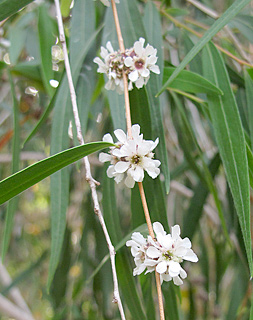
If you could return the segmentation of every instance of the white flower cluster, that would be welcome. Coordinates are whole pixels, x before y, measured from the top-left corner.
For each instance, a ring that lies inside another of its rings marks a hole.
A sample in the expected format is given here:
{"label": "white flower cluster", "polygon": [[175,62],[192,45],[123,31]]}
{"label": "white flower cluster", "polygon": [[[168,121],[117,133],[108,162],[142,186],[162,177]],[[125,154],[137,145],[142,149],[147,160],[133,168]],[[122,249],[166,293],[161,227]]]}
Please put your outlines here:
{"label": "white flower cluster", "polygon": [[[108,167],[107,172],[108,177],[113,178],[118,183],[123,180],[126,174],[125,184],[128,187],[133,189],[135,182],[139,182],[143,181],[144,175],[144,169],[148,174],[148,175],[154,179],[159,175],[160,171],[159,167],[161,161],[153,159],[154,155],[153,150],[157,145],[159,141],[158,137],[155,142],[143,139],[143,134],[140,134],[140,126],[136,124],[132,126],[132,138],[130,139],[128,135],[126,135],[124,131],[120,129],[115,130],[114,133],[118,141],[115,147],[110,147],[110,151],[109,154],[105,153],[99,153],[99,160],[102,162],[110,161],[111,165]],[[103,141],[114,143],[111,134],[106,134],[103,138]]]}
{"label": "white flower cluster", "polygon": [[161,282],[173,280],[174,284],[179,285],[183,284],[182,279],[185,279],[187,275],[186,271],[182,268],[180,264],[184,259],[193,262],[197,262],[198,260],[197,256],[191,248],[191,241],[187,238],[182,239],[180,236],[180,228],[178,224],[171,228],[171,234],[166,234],[163,227],[160,222],[154,222],[153,227],[157,238],[154,241],[149,235],[146,240],[139,232],[134,232],[130,240],[126,242],[126,246],[131,247],[131,252],[134,258],[136,266],[133,272],[133,275],[139,275],[146,269],[146,274],[155,270],[160,274]]}
{"label": "white flower cluster", "polygon": [[108,41],[105,48],[101,46],[101,51],[100,55],[105,60],[103,61],[98,57],[94,58],[94,62],[98,64],[97,72],[106,74],[109,80],[106,84],[105,88],[108,90],[112,90],[116,89],[118,93],[122,94],[124,90],[123,75],[123,70],[128,78],[128,89],[129,91],[133,89],[133,82],[137,88],[142,88],[144,84],[146,84],[149,79],[151,71],[157,74],[160,74],[160,68],[156,65],[157,59],[157,50],[148,44],[144,49],[145,38],[139,38],[139,40],[135,42],[133,48],[127,49],[123,54],[119,51],[114,51],[110,41]]}

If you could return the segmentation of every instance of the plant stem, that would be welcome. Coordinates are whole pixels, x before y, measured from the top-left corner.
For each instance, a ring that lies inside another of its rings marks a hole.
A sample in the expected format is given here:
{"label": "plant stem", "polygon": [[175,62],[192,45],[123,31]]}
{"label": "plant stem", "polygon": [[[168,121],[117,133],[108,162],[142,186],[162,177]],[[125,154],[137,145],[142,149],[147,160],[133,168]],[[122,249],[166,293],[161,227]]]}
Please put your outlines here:
{"label": "plant stem", "polygon": [[[131,123],[131,118],[130,105],[128,87],[128,83],[127,76],[123,70],[124,92],[125,102],[126,118],[127,130],[129,138],[132,138]],[[142,182],[138,182],[139,189],[143,207],[146,221],[148,228],[150,236],[155,239],[154,231],[153,230],[147,203],[143,186]],[[120,50],[124,53],[125,49],[123,39],[119,22],[117,10],[116,5],[114,0],[111,0],[112,7],[116,30],[118,38]],[[155,271],[156,278],[156,282],[158,298],[159,306],[160,320],[165,320],[164,311],[162,292],[161,288],[160,275]]]}
{"label": "plant stem", "polygon": [[[87,156],[83,158],[86,172],[86,179],[90,186],[94,207],[94,211],[96,215],[97,215],[103,230],[109,250],[111,262],[112,271],[114,287],[114,295],[113,302],[118,304],[118,306],[121,317],[122,320],[126,319],[123,308],[119,292],[115,261],[115,250],[112,244],[103,216],[99,203],[97,194],[96,187],[99,183],[95,181],[91,174],[90,164]],[[77,130],[77,137],[79,141],[80,145],[84,145],[84,141],[81,128],[81,124],[77,106],[76,96],[71,71],[67,50],[61,12],[60,7],[59,0],[55,0],[56,12],[58,24],[60,39],[62,45],[64,56],[65,67],[68,80],[71,99],[74,117]]]}

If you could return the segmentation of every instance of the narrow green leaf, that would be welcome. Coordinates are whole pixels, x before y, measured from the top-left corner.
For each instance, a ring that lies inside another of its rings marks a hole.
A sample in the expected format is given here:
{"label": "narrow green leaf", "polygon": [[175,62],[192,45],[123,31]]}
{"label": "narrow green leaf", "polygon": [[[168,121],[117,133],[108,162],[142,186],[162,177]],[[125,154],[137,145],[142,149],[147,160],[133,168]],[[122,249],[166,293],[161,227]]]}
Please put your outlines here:
{"label": "narrow green leaf", "polygon": [[[164,196],[165,191],[162,183],[159,176],[155,179],[149,178],[145,172],[144,184],[144,188],[147,198],[148,206],[150,211],[151,217],[153,222],[159,221],[163,224],[165,229],[168,224],[167,218],[165,201]],[[134,88],[130,93],[130,102],[132,119],[133,123],[138,123],[141,127],[141,131],[145,139],[151,139],[151,115],[147,93],[146,88],[138,89]],[[133,222],[135,221],[132,227],[136,227],[138,225],[135,223],[143,223],[143,219],[144,215],[142,209],[137,209],[137,205],[140,200],[139,191],[137,187],[132,191],[132,196],[134,200],[132,200]],[[154,151],[156,156],[156,148]],[[141,204],[139,207],[142,208]],[[142,106],[145,105],[145,108]]]}
{"label": "narrow green leaf", "polygon": [[212,38],[216,34],[236,15],[248,4],[249,4],[251,0],[236,0],[223,14],[220,18],[215,21],[211,27],[198,42],[186,56],[170,77],[166,82],[161,89],[156,95],[160,95],[168,86],[179,74],[185,67],[196,55]]}
{"label": "narrow green leaf", "polygon": [[50,97],[52,97],[54,93],[55,89],[50,85],[50,80],[54,78],[54,72],[52,66],[52,58],[51,49],[55,42],[55,37],[53,34],[54,29],[55,29],[51,18],[48,14],[48,7],[45,3],[39,7],[38,12],[38,31],[40,48],[41,64],[41,70],[44,86],[46,90]]}
{"label": "narrow green leaf", "polygon": [[249,15],[244,14],[240,14],[232,20],[230,24],[233,28],[237,28],[252,44],[253,42],[253,17]]}
{"label": "narrow green leaf", "polygon": [[28,4],[34,1],[32,0],[0,0],[0,21],[1,21],[16,13],[17,12]]}
{"label": "narrow green leaf", "polygon": [[70,7],[72,2],[72,0],[61,0],[61,7],[60,5],[61,12],[63,17],[68,17],[70,11]]}
{"label": "narrow green leaf", "polygon": [[245,141],[242,125],[234,96],[231,87],[227,71],[222,58],[220,54],[214,45],[211,42],[205,49],[203,58],[204,72],[205,76],[216,85],[220,87],[224,94],[223,96],[208,95],[209,108],[215,135],[224,167],[235,205],[243,236],[251,275],[253,274],[252,256],[251,247],[250,218],[249,178]]}
{"label": "narrow green leaf", "polygon": [[[193,191],[194,191],[194,195],[190,203],[190,205],[185,215],[184,214],[183,225],[183,237],[188,237],[192,239],[198,226],[198,223],[201,217],[202,211],[203,213],[203,208],[209,193],[209,190],[205,184],[204,185],[202,181],[200,181]],[[220,164],[220,159],[219,154],[216,154],[212,160],[209,166],[209,169],[212,176],[214,178],[219,168]]]}
{"label": "narrow green leaf", "polygon": [[[180,144],[182,147],[186,158],[194,171],[199,177],[202,183],[207,186],[207,187],[213,196],[218,212],[221,222],[223,230],[229,244],[231,244],[226,225],[221,203],[219,198],[217,189],[213,181],[212,176],[206,164],[203,156],[202,151],[195,136],[194,131],[189,121],[186,113],[180,101],[173,92],[172,95],[177,107],[177,109],[180,113],[180,126],[178,130],[179,134]],[[201,171],[196,163],[192,154],[194,151],[198,154],[201,161],[202,167]]]}
{"label": "narrow green leaf", "polygon": [[246,144],[247,157],[248,161],[249,173],[249,178],[251,187],[253,190],[253,154],[248,144]]}
{"label": "narrow green leaf", "polygon": [[[60,87],[58,87],[45,110],[40,118],[38,122],[26,139],[23,144],[23,146],[35,135],[48,118],[51,112],[54,107],[56,100],[58,92]],[[61,84],[63,83],[65,82],[61,82]]]}
{"label": "narrow green leaf", "polygon": [[[133,319],[144,319],[146,318],[144,314],[140,298],[138,293],[137,288],[136,282],[132,275],[132,269],[129,262],[129,255],[127,252],[128,249],[125,246],[126,241],[125,237],[122,241],[122,235],[120,223],[119,218],[119,210],[116,204],[116,198],[114,186],[115,186],[115,182],[107,177],[106,172],[104,172],[104,176],[103,203],[103,211],[106,225],[109,233],[114,245],[116,245],[116,250],[123,246],[125,248],[117,253],[116,259],[117,263],[118,276],[120,283],[120,289],[123,293],[122,295],[127,304]],[[129,239],[132,235],[127,235]],[[128,285],[125,285],[127,281]],[[101,263],[99,267],[101,268]],[[105,264],[104,258],[103,261]]]}
{"label": "narrow green leaf", "polygon": [[40,161],[8,177],[0,182],[0,204],[2,204],[30,187],[63,168],[76,161],[90,154],[105,148],[114,145],[109,143],[103,142],[93,142],[66,150],[49,157]]}
{"label": "narrow green leaf", "polygon": [[169,193],[170,183],[170,177],[168,161],[165,139],[163,125],[162,112],[161,110],[160,99],[156,98],[155,96],[162,84],[163,68],[163,47],[162,30],[159,12],[154,4],[150,0],[145,7],[143,22],[144,21],[145,32],[147,36],[147,42],[153,46],[157,49],[157,55],[158,59],[157,63],[160,69],[160,75],[152,74],[148,82],[147,87],[147,91],[150,107],[152,127],[152,131],[153,133],[152,138],[155,139],[158,135],[159,139],[159,144],[157,148],[157,153],[158,157],[161,162],[161,171],[164,177],[165,185],[166,192]]}
{"label": "narrow green leaf", "polygon": [[248,121],[250,133],[251,146],[251,150],[253,150],[253,103],[252,105],[253,97],[253,81],[250,76],[248,72],[245,70],[244,74],[245,80],[245,85],[246,97],[248,109]]}
{"label": "narrow green leaf", "polygon": [[[178,76],[177,78],[170,83],[169,87],[193,93],[200,93],[219,94],[223,94],[221,90],[206,79],[198,74],[190,71],[183,70]],[[170,77],[176,68],[171,67],[167,67],[165,68],[164,69],[164,75],[163,82],[164,84],[169,77]]]}
{"label": "narrow green leaf", "polygon": [[171,280],[170,282],[164,282],[162,288],[165,300],[165,313],[166,317],[170,320],[179,320],[178,303],[176,292],[177,289]]}
{"label": "narrow green leaf", "polygon": [[[76,0],[72,11],[72,15],[70,31],[71,32],[69,42],[70,62],[73,80],[75,87],[79,77],[83,62],[89,50],[97,35],[101,31],[101,27],[95,31],[95,5],[93,1],[85,0]],[[47,286],[49,290],[59,259],[64,236],[66,221],[66,214],[69,198],[69,170],[64,169],[52,176],[50,181],[51,185],[51,234],[52,238],[48,280]],[[73,118],[67,77],[65,76],[56,100],[52,126],[51,149],[52,154],[67,148],[69,143],[68,131],[69,121]]]}
{"label": "narrow green leaf", "polygon": [[[19,114],[19,109],[17,100],[15,92],[15,89],[12,77],[9,71],[9,80],[11,87],[11,91],[13,103],[13,122],[14,132],[12,144],[12,173],[19,171],[20,149],[20,137]],[[14,220],[14,216],[17,209],[18,203],[18,198],[12,199],[8,204],[7,208],[5,224],[4,231],[2,246],[2,259],[3,261],[8,249],[9,244],[13,227]]]}
{"label": "narrow green leaf", "polygon": [[11,69],[12,73],[16,75],[20,75],[26,77],[30,80],[33,80],[37,82],[42,82],[41,79],[40,65],[39,64],[37,61],[30,61],[28,62],[22,62],[17,64],[13,67]]}

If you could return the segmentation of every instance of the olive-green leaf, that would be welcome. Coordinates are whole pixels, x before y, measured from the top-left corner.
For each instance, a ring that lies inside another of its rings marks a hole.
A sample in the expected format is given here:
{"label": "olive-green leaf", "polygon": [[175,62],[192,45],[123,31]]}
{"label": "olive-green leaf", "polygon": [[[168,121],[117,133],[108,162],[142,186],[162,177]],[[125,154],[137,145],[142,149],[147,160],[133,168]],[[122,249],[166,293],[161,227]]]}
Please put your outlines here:
{"label": "olive-green leaf", "polygon": [[76,161],[90,154],[105,148],[114,145],[109,143],[103,142],[95,142],[91,143],[88,143],[84,145],[72,148],[61,152],[40,161],[10,176],[0,182],[0,205],[17,195],[24,191],[30,187],[63,168]]}
{"label": "olive-green leaf", "polygon": [[[202,93],[219,94],[223,94],[221,90],[216,86],[206,79],[198,74],[190,71],[183,70],[178,76],[177,78],[170,83],[169,87],[172,88],[182,90],[187,92],[196,93]],[[176,68],[170,67],[166,67],[165,69],[164,67],[164,72],[163,83],[166,83],[167,79],[172,75]]]}
{"label": "olive-green leaf", "polygon": [[28,4],[34,1],[32,0],[0,0],[0,21],[4,20],[5,19],[14,14]]}
{"label": "olive-green leaf", "polygon": [[213,25],[211,27],[197,43],[192,49],[185,57],[183,60],[163,86],[157,95],[160,95],[168,86],[179,74],[186,66],[207,43],[234,17],[236,16],[236,14],[240,12],[242,8],[243,8],[248,4],[249,4],[251,0],[236,0],[223,14],[219,19],[215,21]]}
{"label": "olive-green leaf", "polygon": [[238,109],[231,87],[228,74],[223,60],[220,54],[214,45],[211,42],[204,51],[203,58],[203,66],[205,76],[223,91],[224,95],[208,95],[208,99],[209,109],[216,138],[219,150],[233,198],[235,205],[243,236],[251,275],[253,273],[251,245],[250,220],[250,200],[249,177],[245,138]]}

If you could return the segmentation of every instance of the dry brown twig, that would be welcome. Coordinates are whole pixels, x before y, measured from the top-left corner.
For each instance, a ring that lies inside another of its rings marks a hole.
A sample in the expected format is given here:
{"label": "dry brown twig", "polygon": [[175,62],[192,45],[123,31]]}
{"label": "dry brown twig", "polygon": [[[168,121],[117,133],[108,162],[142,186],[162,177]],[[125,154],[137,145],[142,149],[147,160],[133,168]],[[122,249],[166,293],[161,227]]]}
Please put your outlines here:
{"label": "dry brown twig", "polygon": [[[113,279],[114,287],[114,297],[113,302],[118,304],[118,306],[121,317],[122,320],[126,320],[119,292],[115,261],[115,250],[112,244],[103,216],[99,203],[96,189],[96,185],[100,184],[96,181],[95,181],[91,174],[90,164],[87,156],[82,159],[85,165],[86,175],[86,179],[90,186],[94,207],[94,211],[96,215],[97,215],[104,233],[109,250],[110,257],[112,270]],[[75,90],[71,73],[71,70],[68,56],[64,30],[63,25],[62,16],[61,14],[59,0],[55,0],[56,12],[57,19],[59,31],[59,36],[63,51],[64,55],[64,59],[66,72],[68,80],[73,111],[76,126],[77,130],[77,137],[81,146],[84,144],[84,141],[82,133],[80,120],[77,105]]]}

